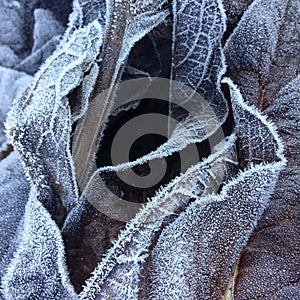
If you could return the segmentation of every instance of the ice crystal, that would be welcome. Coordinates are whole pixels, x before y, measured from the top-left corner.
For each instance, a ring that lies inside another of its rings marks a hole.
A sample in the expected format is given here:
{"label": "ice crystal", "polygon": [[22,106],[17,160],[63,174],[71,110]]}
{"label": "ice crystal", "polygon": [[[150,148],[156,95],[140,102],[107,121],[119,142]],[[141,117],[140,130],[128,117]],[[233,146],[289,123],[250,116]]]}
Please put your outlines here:
{"label": "ice crystal", "polygon": [[[153,251],[151,258],[148,292],[145,298],[158,299],[210,299],[214,298],[219,299],[224,295],[226,284],[232,268],[241,250],[245,245],[253,229],[267,205],[276,183],[278,175],[285,162],[282,142],[272,124],[254,108],[247,106],[238,90],[230,80],[225,80],[230,86],[235,115],[237,122],[237,133],[239,138],[246,136],[248,140],[240,142],[251,154],[252,147],[247,148],[249,141],[253,147],[259,145],[268,137],[274,141],[269,145],[269,152],[261,151],[259,163],[254,163],[257,156],[245,170],[226,184],[218,195],[212,195],[197,199],[176,220],[163,230]],[[254,126],[259,134],[248,136],[247,132]]]}
{"label": "ice crystal", "polygon": [[[33,83],[16,103],[11,113],[11,118],[7,124],[8,130],[13,140],[28,168],[31,178],[41,194],[41,201],[55,212],[57,208],[57,201],[61,201],[67,209],[77,200],[77,192],[69,144],[71,128],[71,112],[67,97],[68,93],[82,82],[83,73],[89,70],[97,55],[102,42],[102,29],[97,20],[87,26],[74,31],[65,44],[57,49],[35,76]],[[37,142],[31,142],[33,135]]]}
{"label": "ice crystal", "polygon": [[70,284],[65,264],[63,240],[62,240],[60,231],[48,212],[39,201],[34,187],[32,187],[27,205],[26,205],[23,228],[22,228],[19,245],[8,267],[7,272],[3,278],[3,294],[6,299],[77,299],[77,296],[72,285]]}
{"label": "ice crystal", "polygon": [[[21,163],[20,157],[16,151],[15,151],[6,158],[0,162],[0,184],[1,188],[0,193],[0,204],[1,208],[0,227],[0,236],[1,240],[0,255],[0,270],[1,278],[6,272],[7,266],[15,250],[18,240],[17,238],[19,229],[19,225],[23,217],[25,211],[25,207],[29,194],[30,186],[25,176],[25,171]],[[10,181],[12,177],[15,181]]]}

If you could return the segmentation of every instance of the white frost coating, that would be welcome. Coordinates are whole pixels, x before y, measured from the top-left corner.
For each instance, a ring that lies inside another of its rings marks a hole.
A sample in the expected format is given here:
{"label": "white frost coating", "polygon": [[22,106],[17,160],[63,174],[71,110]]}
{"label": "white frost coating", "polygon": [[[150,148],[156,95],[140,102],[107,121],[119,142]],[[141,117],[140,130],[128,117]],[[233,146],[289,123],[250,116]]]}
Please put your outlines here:
{"label": "white frost coating", "polygon": [[214,187],[216,177],[223,177],[226,163],[232,163],[232,159],[233,153],[231,152],[235,142],[235,137],[234,135],[217,145],[212,155],[205,159],[201,162],[189,168],[187,172],[176,178],[165,187],[158,191],[154,197],[143,207],[133,220],[128,223],[125,230],[121,232],[118,239],[97,267],[88,281],[83,291],[80,295],[80,299],[93,299],[97,297],[100,299],[107,299],[112,296],[115,299],[138,299],[141,278],[153,240],[158,230],[160,229],[165,218],[173,214],[180,207],[186,205],[191,198],[198,198],[201,193],[209,193]]}
{"label": "white frost coating", "polygon": [[228,40],[225,46],[224,51],[228,60],[230,60],[230,64],[240,71],[250,69],[259,72],[262,76],[268,72],[272,58],[276,49],[280,25],[283,19],[288,0],[257,0],[252,3],[244,14],[241,20]]}
{"label": "white frost coating", "polygon": [[28,202],[26,206],[24,224],[20,244],[9,266],[6,274],[3,278],[3,282],[2,286],[3,290],[4,298],[8,300],[19,299],[67,299],[69,300],[78,298],[73,287],[70,283],[65,264],[65,255],[62,237],[60,231],[48,212],[38,200],[36,190],[32,187]]}
{"label": "white frost coating", "polygon": [[[201,1],[177,1],[172,1],[173,7],[174,25],[173,29],[172,62],[171,78],[191,87],[193,92],[188,93],[182,97],[182,102],[191,101],[195,92],[200,93],[213,109],[221,124],[225,121],[228,111],[227,104],[220,90],[220,80],[226,70],[225,60],[221,46],[221,39],[226,28],[226,17],[223,6],[221,1],[217,0],[211,1],[207,0]],[[195,105],[194,111],[204,109],[199,105]],[[174,95],[171,91],[171,102]]]}
{"label": "white frost coating", "polygon": [[0,161],[0,212],[1,210],[0,219],[0,276],[2,277],[15,249],[15,243],[14,241],[16,233],[25,210],[25,206],[27,202],[30,188],[29,182],[25,179],[25,171],[21,163],[20,157],[16,151],[14,151],[6,158]]}
{"label": "white frost coating", "polygon": [[0,106],[0,151],[5,150],[6,146],[6,139],[4,127],[4,123],[6,119],[7,114],[14,101],[24,89],[27,85],[28,86],[32,79],[32,77],[24,73],[12,70],[6,68],[0,67],[0,91],[1,95]]}
{"label": "white frost coating", "polygon": [[[98,54],[102,43],[102,28],[97,20],[85,27],[75,30],[68,39],[68,41],[64,43],[49,57],[36,75],[31,86],[18,101],[10,112],[10,116],[6,125],[9,133],[13,139],[13,143],[20,152],[23,159],[36,186],[40,192],[47,194],[45,198],[52,199],[48,196],[55,191],[59,194],[65,207],[69,208],[78,197],[72,159],[69,146],[71,127],[70,108],[66,97],[71,90],[80,85],[84,73],[90,69]],[[32,142],[33,136],[36,142],[33,146]]]}
{"label": "white frost coating", "polygon": [[[109,167],[98,170],[91,177],[84,192],[85,195],[94,185],[99,172],[114,170],[123,170],[159,158],[170,156],[175,152],[183,149],[190,144],[201,142],[213,134],[221,125],[224,121],[227,115],[227,104],[220,90],[220,78],[225,72],[225,64],[220,42],[222,36],[225,29],[225,23],[226,19],[223,7],[220,1],[209,2],[204,0],[203,4],[197,4],[199,10],[195,9],[192,2],[187,1],[182,4],[183,8],[178,9],[179,20],[175,26],[176,33],[173,37],[176,50],[176,58],[186,54],[184,62],[173,62],[174,66],[173,70],[176,74],[175,79],[189,86],[188,88],[175,85],[170,88],[170,98],[175,97],[176,93],[177,104],[181,101],[189,108],[190,112],[195,114],[199,113],[200,117],[196,120],[196,118],[187,118],[174,129],[167,142],[154,151],[145,156],[140,158],[133,162],[119,165],[115,167]],[[147,20],[146,13],[134,17],[125,32],[124,44],[120,56],[120,61],[116,69],[118,70],[129,52],[130,47],[149,30],[149,26],[152,28],[160,23],[166,16],[166,12],[161,12],[159,19],[156,15]],[[191,49],[183,46],[183,38],[194,44],[194,48],[197,48],[195,53],[186,53],[186,49]],[[199,27],[197,35],[185,28],[191,26],[191,22],[195,27],[199,23],[204,24]],[[197,91],[204,95],[205,101],[198,95],[190,95]],[[202,79],[198,82],[192,81],[199,75]],[[189,104],[184,103],[190,100],[190,96],[196,96]],[[190,11],[187,12],[184,10],[187,6]],[[201,30],[202,39],[198,36]],[[88,199],[92,202],[96,199]]]}
{"label": "white frost coating", "polygon": [[[267,106],[272,97],[287,81],[291,73],[297,74],[297,66],[300,63],[291,57],[298,55],[297,47],[292,45],[299,41],[292,38],[297,32],[297,12],[290,14],[297,6],[296,2],[285,0],[256,0],[250,5],[224,47],[224,51],[228,65],[228,73],[239,87],[244,98],[247,103],[253,104],[261,109]],[[294,19],[292,27],[288,28],[290,18]],[[282,77],[277,85],[273,77],[278,78]],[[285,67],[286,63],[290,67]],[[265,101],[262,101],[263,97]]]}
{"label": "white frost coating", "polygon": [[[247,105],[236,87],[229,78],[222,81],[230,86],[233,106],[237,124],[237,130],[239,138],[247,134],[249,127],[256,127],[256,135],[251,135],[251,145],[261,145],[260,139],[265,139],[265,135],[259,135],[267,130],[275,145],[270,145],[270,153],[262,151],[259,163],[249,161],[248,168],[230,181],[224,186],[219,195],[211,195],[197,199],[176,220],[163,230],[155,248],[152,252],[149,285],[145,299],[218,299],[222,298],[230,271],[253,230],[262,213],[266,207],[276,184],[279,173],[286,163],[283,153],[283,144],[273,124],[256,109]],[[187,282],[185,289],[181,286]],[[251,147],[245,150],[251,152]],[[246,156],[258,158],[249,154]],[[191,262],[191,254],[194,258]]]}
{"label": "white frost coating", "polygon": [[34,12],[35,23],[33,32],[34,44],[32,50],[32,52],[34,52],[38,49],[42,47],[44,45],[55,36],[59,35],[63,33],[65,29],[64,28],[59,21],[56,20],[52,12],[44,9],[36,9]]}
{"label": "white frost coating", "polygon": [[[244,100],[242,95],[237,87],[230,78],[223,78],[222,83],[228,84],[230,88],[231,92],[232,102],[234,107],[237,112],[235,115],[235,120],[236,118],[238,128],[241,128],[240,131],[245,133],[246,139],[244,143],[247,144],[248,142],[248,150],[252,155],[252,161],[258,159],[262,162],[278,160],[278,159],[284,164],[286,163],[286,159],[284,156],[284,144],[282,140],[277,131],[277,128],[270,119],[269,119],[263,114],[254,106],[247,104]],[[251,116],[252,116],[264,125],[258,130],[260,131],[254,130],[255,134],[248,136],[251,129],[256,127],[251,125]],[[258,144],[262,146],[257,152],[255,148]],[[267,133],[272,137],[268,138]],[[269,147],[269,151],[266,150],[266,147]],[[266,143],[261,143],[260,140],[261,140]],[[271,142],[267,143],[270,138]],[[246,119],[249,122],[245,122]],[[251,157],[250,153],[248,156]],[[258,135],[263,134],[265,135]]]}

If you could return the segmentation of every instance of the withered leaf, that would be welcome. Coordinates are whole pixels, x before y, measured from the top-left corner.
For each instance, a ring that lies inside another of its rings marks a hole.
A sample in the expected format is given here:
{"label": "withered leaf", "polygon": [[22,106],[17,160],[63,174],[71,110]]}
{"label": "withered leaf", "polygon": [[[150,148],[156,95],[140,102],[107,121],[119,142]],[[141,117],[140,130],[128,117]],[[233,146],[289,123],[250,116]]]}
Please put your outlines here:
{"label": "withered leaf", "polygon": [[[6,270],[16,248],[18,231],[25,211],[25,206],[28,199],[30,189],[30,185],[25,176],[25,171],[18,154],[15,150],[6,158],[0,162],[0,184],[1,188],[0,193],[0,207],[1,211],[0,222],[0,237],[1,241],[0,254],[0,272],[1,278],[6,272]],[[15,181],[10,181],[12,177]]]}
{"label": "withered leaf", "polygon": [[[201,194],[206,194],[216,189],[213,186],[227,177],[225,166],[233,163],[234,154],[234,146],[235,136],[233,135],[227,140],[220,143],[211,156],[187,170],[186,173],[176,178],[165,187],[158,191],[130,222],[127,223],[126,228],[122,230],[118,238],[94,271],[91,277],[87,281],[83,291],[80,294],[80,299],[89,299],[94,297],[104,299],[110,298],[117,299],[137,299],[143,297],[148,284],[147,277],[149,259],[152,249],[152,245],[160,231],[168,222],[168,217],[176,215],[178,210],[186,206],[189,202],[191,198],[199,198]],[[105,205],[117,205],[108,201],[103,201],[101,209],[105,209]],[[104,200],[110,197],[103,197]]]}
{"label": "withered leaf", "polygon": [[[283,146],[273,125],[254,108],[247,106],[235,85],[228,79],[223,81],[228,83],[231,89],[231,95],[236,123],[237,137],[249,137],[241,142],[245,149],[246,156],[250,158],[251,164],[243,171],[226,183],[218,195],[213,195],[198,199],[194,202],[172,223],[163,230],[152,253],[149,278],[148,296],[152,299],[165,299],[220,299],[224,296],[231,270],[239,256],[257,222],[267,205],[269,198],[273,191],[280,171],[285,163],[283,155]],[[251,135],[254,126],[259,134]],[[262,151],[266,140],[268,151]],[[261,151],[257,151],[259,147]]]}
{"label": "withered leaf", "polygon": [[52,219],[49,213],[37,198],[37,193],[34,187],[32,187],[26,207],[23,225],[19,233],[19,243],[5,275],[2,279],[3,295],[7,299],[78,299],[73,287],[70,283],[64,261],[64,247],[60,232],[56,224]]}
{"label": "withered leaf", "polygon": [[300,118],[299,97],[300,75],[285,86],[276,96],[269,107],[265,112],[273,121],[278,126],[278,130],[285,142],[286,155],[288,159],[287,167],[282,172],[280,176],[269,206],[259,222],[247,246],[243,252],[238,268],[238,275],[234,295],[234,299],[255,299],[261,297],[264,299],[295,299],[299,298],[300,288],[299,284],[300,256],[300,245],[299,241],[300,223],[300,195],[297,186],[300,179],[299,164],[299,150],[300,146],[299,131]]}
{"label": "withered leaf", "polygon": [[300,27],[299,20],[299,1],[295,0],[276,1],[264,0],[255,1],[251,4],[225,45],[225,53],[228,64],[228,74],[238,85],[247,102],[253,104],[261,109],[265,109],[269,104],[273,97],[284,85],[297,76],[300,64],[298,48]]}
{"label": "withered leaf", "polygon": [[70,149],[71,117],[70,107],[67,97],[68,93],[81,83],[83,73],[90,69],[97,55],[102,42],[102,26],[96,21],[87,26],[74,31],[70,36],[66,35],[62,44],[46,62],[34,78],[33,82],[15,104],[10,113],[10,117],[7,123],[8,132],[12,137],[15,145],[27,167],[30,176],[39,193],[40,200],[52,213],[58,221],[63,217],[62,203],[66,209],[70,209],[78,197],[77,188]]}

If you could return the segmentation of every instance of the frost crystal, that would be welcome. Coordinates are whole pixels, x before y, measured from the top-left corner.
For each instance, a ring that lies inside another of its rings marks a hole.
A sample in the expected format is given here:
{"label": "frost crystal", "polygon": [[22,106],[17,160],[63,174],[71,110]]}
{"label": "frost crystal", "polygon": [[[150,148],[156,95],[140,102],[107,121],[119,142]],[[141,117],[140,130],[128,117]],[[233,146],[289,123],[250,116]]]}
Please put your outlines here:
{"label": "frost crystal", "polygon": [[[278,0],[256,0],[251,4],[225,45],[224,51],[229,67],[229,73],[241,90],[242,94],[247,102],[253,104],[261,109],[266,108],[270,103],[276,92],[296,76],[299,72],[299,60],[298,56],[299,52],[297,45],[299,33],[299,1],[295,0],[290,1],[286,0],[282,1]],[[280,78],[280,80],[274,80],[274,78]]]}
{"label": "frost crystal", "polygon": [[[70,108],[67,97],[68,93],[82,82],[83,73],[89,70],[99,51],[102,41],[102,29],[97,20],[87,26],[74,31],[66,43],[57,49],[35,76],[33,83],[22,96],[14,106],[7,124],[8,130],[13,138],[15,144],[28,168],[30,176],[40,193],[41,200],[47,208],[51,209],[55,213],[57,209],[57,202],[59,198],[67,209],[77,200],[77,192],[74,173],[69,145],[71,126]],[[37,142],[32,143],[33,136]]]}
{"label": "frost crystal", "polygon": [[[133,220],[128,223],[125,230],[121,233],[118,239],[95,270],[92,277],[87,281],[87,285],[80,295],[80,299],[89,299],[92,297],[99,297],[99,299],[105,299],[113,294],[115,299],[137,299],[142,285],[147,284],[144,280],[146,269],[147,258],[151,252],[151,246],[157,234],[161,229],[163,224],[168,222],[167,218],[175,214],[178,209],[183,207],[189,202],[191,198],[197,198],[203,193],[209,193],[215,183],[216,177],[224,178],[226,164],[232,162],[232,152],[228,150],[233,148],[235,137],[231,136],[229,139],[216,146],[215,152],[208,158],[187,170],[187,172],[170,182],[167,186],[160,190],[136,216]],[[102,210],[105,205],[112,205],[112,203],[102,201]],[[108,199],[104,195],[103,200]]]}
{"label": "frost crystal", "polygon": [[1,94],[0,109],[0,151],[5,150],[7,142],[6,141],[4,123],[6,120],[7,114],[14,101],[24,89],[32,81],[32,77],[24,73],[5,68],[0,67],[0,90],[6,92]]}
{"label": "frost crystal", "polygon": [[63,241],[59,229],[52,219],[50,215],[37,198],[37,194],[34,188],[32,188],[26,208],[22,233],[20,239],[20,243],[9,266],[6,274],[3,278],[3,294],[6,299],[55,299],[59,300],[64,299],[78,299],[73,287],[69,281],[65,265]]}
{"label": "frost crystal", "polygon": [[[223,80],[230,85],[232,98],[237,124],[237,132],[239,138],[246,136],[250,128],[255,127],[260,134],[252,135],[248,141],[241,141],[242,145],[249,143],[254,147],[256,145],[261,146],[268,136],[274,144],[269,144],[269,152],[261,151],[259,161],[257,152],[252,153],[252,147],[246,148],[247,156],[255,157],[247,169],[231,180],[224,186],[219,195],[212,195],[197,199],[176,220],[163,230],[152,253],[148,289],[146,298],[157,299],[167,298],[172,299],[220,299],[224,295],[228,278],[232,268],[240,252],[245,245],[253,229],[267,205],[276,183],[278,175],[285,162],[283,155],[283,145],[273,125],[255,109],[246,105],[239,92],[230,79]],[[257,158],[258,163],[254,163]]]}
{"label": "frost crystal", "polygon": [[[0,219],[0,237],[1,241],[0,248],[0,273],[1,277],[5,274],[7,266],[10,260],[18,242],[17,236],[18,228],[23,216],[30,189],[29,183],[25,177],[25,171],[21,163],[20,157],[16,151],[15,151],[6,158],[0,162],[0,184],[1,188],[0,193],[0,208],[1,212]],[[15,181],[10,181],[12,177]]]}

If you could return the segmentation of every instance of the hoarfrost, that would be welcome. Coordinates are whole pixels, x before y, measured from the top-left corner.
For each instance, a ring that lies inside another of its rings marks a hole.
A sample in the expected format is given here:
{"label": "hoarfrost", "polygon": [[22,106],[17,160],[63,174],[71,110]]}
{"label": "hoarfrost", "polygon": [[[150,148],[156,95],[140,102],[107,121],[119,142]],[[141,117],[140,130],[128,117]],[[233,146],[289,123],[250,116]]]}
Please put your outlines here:
{"label": "hoarfrost", "polygon": [[27,205],[26,205],[23,229],[20,239],[20,243],[8,268],[7,272],[3,278],[2,288],[5,299],[78,299],[73,287],[69,281],[65,265],[64,250],[63,242],[60,231],[48,212],[43,206],[38,199],[36,189],[32,187]]}
{"label": "hoarfrost", "polygon": [[[283,144],[271,122],[259,113],[255,108],[247,106],[237,88],[230,80],[226,78],[225,82],[230,85],[234,112],[236,120],[238,138],[245,136],[251,127],[255,127],[258,134],[254,135],[247,141],[241,141],[242,146],[250,142],[252,146],[259,145],[269,136],[275,145],[269,144],[269,152],[261,151],[259,161],[256,154],[252,156],[252,148],[245,147],[246,157],[255,157],[248,165],[246,169],[226,184],[218,195],[211,195],[195,200],[176,220],[163,230],[153,251],[151,261],[148,291],[145,298],[158,299],[166,298],[173,299],[219,299],[224,295],[228,279],[232,268],[266,206],[275,186],[279,173],[285,163],[283,155]],[[181,289],[184,283],[185,288]]]}
{"label": "hoarfrost", "polygon": [[[226,164],[232,164],[233,158],[235,137],[234,135],[217,145],[214,152],[211,156],[187,170],[187,172],[176,178],[163,188],[157,192],[155,196],[151,199],[127,225],[125,230],[121,232],[118,239],[97,267],[88,281],[83,291],[80,295],[80,299],[89,299],[92,297],[99,297],[99,299],[106,299],[113,296],[116,299],[138,299],[143,286],[147,284],[144,277],[146,273],[146,267],[153,242],[158,233],[167,223],[167,218],[176,215],[178,210],[187,205],[191,198],[198,198],[202,193],[206,194],[212,191],[217,178],[225,179],[225,170]],[[102,208],[107,204],[102,203]]]}
{"label": "hoarfrost", "polygon": [[0,89],[1,93],[0,108],[0,152],[6,149],[7,143],[4,124],[6,120],[7,114],[14,101],[25,88],[27,86],[28,86],[32,79],[32,77],[24,73],[5,68],[0,67]]}
{"label": "hoarfrost", "polygon": [[6,158],[0,161],[0,208],[1,212],[0,219],[0,237],[1,241],[0,248],[0,276],[2,277],[5,273],[7,266],[11,259],[17,243],[16,235],[25,210],[25,206],[27,202],[30,189],[29,183],[25,177],[25,170],[21,163],[20,157],[16,151],[14,151]]}
{"label": "hoarfrost", "polygon": [[[239,87],[244,97],[247,102],[253,104],[261,109],[265,109],[275,95],[283,86],[296,77],[300,70],[299,57],[299,49],[298,45],[300,25],[299,22],[299,0],[272,1],[268,0],[256,0],[251,4],[225,45],[224,51],[229,67],[229,74]],[[280,78],[280,80],[274,80],[274,78]]]}
{"label": "hoarfrost", "polygon": [[[40,199],[45,206],[52,211],[54,216],[57,212],[59,202],[63,201],[64,206],[69,209],[78,197],[75,177],[69,145],[71,128],[71,114],[67,96],[69,92],[81,83],[83,74],[89,70],[99,51],[102,41],[102,28],[96,20],[87,26],[74,31],[66,43],[59,47],[45,63],[35,76],[32,84],[17,102],[11,110],[7,128],[28,169],[30,175],[40,194]],[[31,143],[34,136],[35,142]]]}

